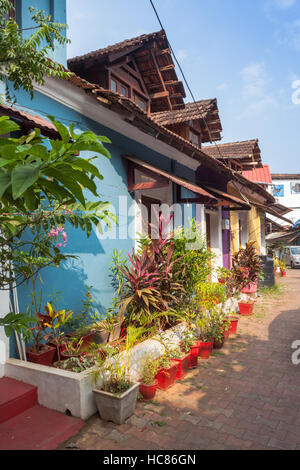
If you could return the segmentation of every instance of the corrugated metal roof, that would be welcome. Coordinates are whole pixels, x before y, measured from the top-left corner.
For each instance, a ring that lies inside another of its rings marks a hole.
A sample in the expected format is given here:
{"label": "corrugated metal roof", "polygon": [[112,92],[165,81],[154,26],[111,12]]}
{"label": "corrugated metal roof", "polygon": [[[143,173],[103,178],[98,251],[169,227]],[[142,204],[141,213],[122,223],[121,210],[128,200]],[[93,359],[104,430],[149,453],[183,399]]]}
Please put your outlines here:
{"label": "corrugated metal roof", "polygon": [[262,184],[272,184],[272,179],[269,167],[269,165],[265,165],[261,168],[256,168],[252,170],[242,171],[243,176],[251,181]]}

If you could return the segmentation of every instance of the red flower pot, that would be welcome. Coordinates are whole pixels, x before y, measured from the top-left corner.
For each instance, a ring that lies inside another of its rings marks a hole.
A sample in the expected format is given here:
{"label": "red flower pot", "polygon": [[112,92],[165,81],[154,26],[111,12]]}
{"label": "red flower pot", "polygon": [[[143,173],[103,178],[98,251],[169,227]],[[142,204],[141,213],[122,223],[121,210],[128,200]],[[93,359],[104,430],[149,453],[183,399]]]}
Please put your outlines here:
{"label": "red flower pot", "polygon": [[208,341],[210,342],[199,342],[199,350],[198,354],[200,358],[205,359],[209,359],[213,349],[213,341]]}
{"label": "red flower pot", "polygon": [[235,334],[237,330],[238,323],[238,319],[234,318],[230,319],[229,318],[231,325],[229,330],[229,334]]}
{"label": "red flower pot", "polygon": [[53,347],[48,345],[45,345],[42,351],[38,352],[30,351],[29,348],[26,352],[27,361],[42,365],[51,366],[54,360],[55,353],[57,349]]}
{"label": "red flower pot", "polygon": [[181,380],[186,374],[189,368],[190,354],[190,352],[189,352],[181,359],[174,359],[177,363],[178,361],[178,370],[177,368],[176,378],[177,380]]}
{"label": "red flower pot", "polygon": [[281,277],[285,277],[287,275],[286,271],[281,271]]}
{"label": "red flower pot", "polygon": [[254,303],[241,303],[243,302],[239,303],[238,302],[240,313],[243,316],[248,316],[252,315],[254,306]]}
{"label": "red flower pot", "polygon": [[165,391],[169,388],[175,383],[176,379],[176,375],[178,368],[178,362],[174,361],[173,362],[172,366],[168,369],[161,369],[156,376],[156,378],[158,382],[158,388]]}
{"label": "red flower pot", "polygon": [[[88,344],[92,341],[93,341],[95,332],[91,332],[81,336],[82,337],[78,337],[78,340],[79,342],[81,338],[83,340],[82,343],[83,346]],[[76,333],[69,333],[66,335],[68,338],[72,338],[76,337],[75,334]]]}
{"label": "red flower pot", "polygon": [[198,362],[199,346],[200,342],[195,342],[191,347],[190,353],[189,368],[189,369],[193,369],[197,368]]}
{"label": "red flower pot", "polygon": [[154,383],[150,385],[146,385],[142,383],[140,383],[139,388],[139,390],[143,397],[143,400],[146,401],[153,399],[155,395],[158,385],[158,379],[157,381],[156,378]]}

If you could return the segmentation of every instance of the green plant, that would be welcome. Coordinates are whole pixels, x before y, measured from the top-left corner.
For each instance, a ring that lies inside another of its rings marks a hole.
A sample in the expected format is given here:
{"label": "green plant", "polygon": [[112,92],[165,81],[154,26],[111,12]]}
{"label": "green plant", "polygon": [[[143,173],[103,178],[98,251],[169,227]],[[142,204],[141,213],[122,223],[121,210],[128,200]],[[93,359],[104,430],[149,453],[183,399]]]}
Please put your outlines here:
{"label": "green plant", "polygon": [[195,293],[195,286],[199,283],[206,282],[211,271],[211,265],[214,255],[207,249],[205,239],[201,234],[198,226],[195,220],[191,220],[188,227],[180,227],[174,230],[172,240],[174,247],[173,259],[176,260],[176,269],[174,277],[174,281],[181,281],[184,290],[181,294],[181,301],[184,305],[188,304]]}
{"label": "green plant", "polygon": [[51,303],[48,302],[45,307],[46,315],[43,315],[43,324],[47,327],[53,332],[46,336],[47,338],[51,338],[56,345],[57,349],[58,358],[60,361],[60,347],[59,349],[60,337],[64,334],[61,329],[65,324],[69,318],[73,315],[73,312],[64,310],[56,311]]}
{"label": "green plant", "polygon": [[96,359],[93,357],[84,356],[86,357],[72,357],[67,359],[63,361],[58,361],[53,365],[57,368],[65,370],[69,370],[73,372],[79,373],[84,371],[94,366],[95,364]]}
{"label": "green plant", "polygon": [[10,337],[13,330],[17,331],[18,333],[25,332],[28,330],[28,325],[33,319],[27,315],[25,314],[16,314],[13,312],[9,312],[4,318],[0,318],[0,327],[4,327],[4,330],[7,337]]}
{"label": "green plant", "polygon": [[165,352],[164,355],[159,358],[159,369],[169,369],[171,367],[172,363],[171,359],[167,355]]}
{"label": "green plant", "polygon": [[262,271],[259,257],[257,254],[255,244],[254,242],[247,243],[245,248],[241,248],[232,258],[232,270],[235,287],[237,290],[242,289],[246,287],[252,283],[256,283],[262,275]]}
{"label": "green plant", "polygon": [[47,16],[41,11],[37,11],[32,7],[29,8],[29,13],[33,22],[32,33],[29,38],[25,38],[18,24],[10,13],[14,10],[13,3],[9,0],[1,0],[0,5],[0,60],[1,68],[0,79],[6,86],[6,96],[8,100],[12,99],[11,93],[7,84],[7,79],[13,86],[14,90],[22,89],[30,93],[33,98],[34,89],[33,82],[43,85],[45,84],[45,76],[68,79],[72,74],[61,65],[49,59],[49,52],[54,50],[56,44],[61,46],[70,42],[65,36],[64,31],[67,25],[51,22],[51,15]]}
{"label": "green plant", "polygon": [[196,336],[194,332],[192,331],[187,330],[183,332],[183,336],[180,343],[181,350],[186,353],[187,353],[190,351],[191,347],[196,339]]}
{"label": "green plant", "polygon": [[157,358],[152,355],[154,354],[145,354],[143,358],[142,359],[143,362],[141,372],[141,382],[145,385],[152,385],[154,382],[159,369],[160,362]]}
{"label": "green plant", "polygon": [[64,354],[69,355],[78,355],[82,352],[83,340],[81,337],[78,341],[78,338],[71,338],[71,340],[66,342],[65,345]]}
{"label": "green plant", "polygon": [[144,333],[144,329],[142,327],[136,328],[128,325],[126,339],[125,350],[116,354],[105,362],[105,357],[98,358],[96,362],[95,367],[90,374],[92,383],[97,384],[100,378],[102,380],[101,389],[114,394],[120,394],[129,389],[132,383],[130,376],[130,367],[132,356],[132,349],[138,338]]}
{"label": "green plant", "polygon": [[286,271],[286,263],[284,261],[280,260],[279,263],[280,271],[282,272]]}

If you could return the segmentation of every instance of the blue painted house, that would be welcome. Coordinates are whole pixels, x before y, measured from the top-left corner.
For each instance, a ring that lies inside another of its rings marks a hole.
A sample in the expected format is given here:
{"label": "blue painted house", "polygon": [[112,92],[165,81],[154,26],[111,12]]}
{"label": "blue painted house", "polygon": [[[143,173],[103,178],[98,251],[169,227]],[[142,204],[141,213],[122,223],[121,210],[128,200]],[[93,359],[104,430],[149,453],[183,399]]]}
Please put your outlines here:
{"label": "blue painted house", "polygon": [[[109,202],[118,219],[118,225],[102,236],[96,228],[89,239],[79,230],[67,228],[69,243],[65,249],[67,253],[77,255],[79,259],[67,263],[59,269],[50,268],[42,271],[44,300],[55,291],[64,291],[59,307],[70,309],[76,313],[80,312],[87,285],[92,286],[96,309],[105,315],[113,296],[109,269],[113,248],[130,253],[135,246],[137,234],[148,230],[147,216],[151,217],[151,205],[156,204],[165,204],[174,212],[176,225],[187,225],[190,218],[196,218],[201,232],[216,255],[217,262],[221,267],[230,254],[224,249],[224,231],[230,231],[226,214],[222,208],[237,207],[246,210],[250,207],[245,200],[226,192],[230,181],[246,185],[242,176],[236,175],[225,165],[201,150],[202,143],[220,139],[222,130],[216,100],[206,100],[193,104],[184,104],[185,93],[183,85],[177,76],[166,36],[163,30],[153,34],[145,35],[69,60],[68,67],[76,74],[67,81],[46,78],[45,86],[36,86],[33,100],[24,92],[17,92],[17,103],[12,107],[0,106],[0,112],[17,120],[27,130],[37,127],[46,135],[55,135],[55,130],[46,116],[50,114],[67,125],[75,123],[75,132],[90,129],[99,135],[106,135],[113,142],[107,146],[112,159],[98,158],[97,165],[104,178],[99,184],[98,190],[102,200]],[[62,0],[15,0],[16,17],[22,28],[31,26],[28,6],[32,5],[52,15],[55,22],[66,22],[66,2]],[[25,311],[30,299],[30,288],[23,286],[18,289],[19,311]],[[53,55],[52,59],[66,65],[66,49],[60,46]],[[2,351],[2,358],[8,355],[7,343]],[[93,156],[87,152],[80,157]]]}

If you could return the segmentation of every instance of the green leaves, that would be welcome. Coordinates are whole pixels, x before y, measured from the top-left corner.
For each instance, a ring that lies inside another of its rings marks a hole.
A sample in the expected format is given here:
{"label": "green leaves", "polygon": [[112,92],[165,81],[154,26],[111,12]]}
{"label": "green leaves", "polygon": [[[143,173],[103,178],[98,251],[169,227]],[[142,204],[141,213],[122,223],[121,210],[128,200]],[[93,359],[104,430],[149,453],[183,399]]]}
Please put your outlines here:
{"label": "green leaves", "polygon": [[15,330],[19,333],[23,330],[27,328],[29,323],[33,320],[33,319],[25,314],[15,314],[11,312],[4,317],[5,318],[0,318],[0,327],[3,326],[4,328],[5,333],[7,337],[10,337],[13,330]]}
{"label": "green leaves", "polygon": [[14,168],[12,172],[11,178],[12,184],[12,190],[13,198],[16,199],[23,195],[27,189],[35,183],[39,177],[40,169],[39,165],[38,167],[32,165],[28,165],[19,165]]}
{"label": "green leaves", "polygon": [[10,121],[8,116],[1,116],[0,119],[0,135],[2,135],[19,130],[20,129],[19,125],[12,121]]}

